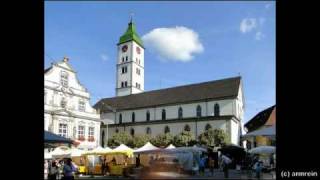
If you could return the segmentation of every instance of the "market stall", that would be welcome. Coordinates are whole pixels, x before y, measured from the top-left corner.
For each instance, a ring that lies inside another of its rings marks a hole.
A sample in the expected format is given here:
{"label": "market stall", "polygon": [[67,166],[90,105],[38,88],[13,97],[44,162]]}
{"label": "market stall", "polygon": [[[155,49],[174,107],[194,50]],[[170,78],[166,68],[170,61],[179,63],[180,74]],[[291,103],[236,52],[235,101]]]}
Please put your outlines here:
{"label": "market stall", "polygon": [[100,146],[90,151],[88,151],[83,154],[84,156],[84,161],[83,165],[79,167],[81,173],[92,174],[101,174],[101,166],[103,161],[102,158],[105,154],[110,152],[113,151],[109,148],[104,148]]}
{"label": "market stall", "polygon": [[54,151],[51,152],[51,154],[52,158],[57,159],[69,158],[71,157],[71,153],[69,148],[64,146],[62,146],[55,148]]}
{"label": "market stall", "polygon": [[106,153],[106,154],[108,165],[109,170],[111,175],[123,175],[126,170],[127,169],[133,166],[133,149],[129,148],[129,147],[123,144],[121,144],[116,148],[111,151],[113,152]]}

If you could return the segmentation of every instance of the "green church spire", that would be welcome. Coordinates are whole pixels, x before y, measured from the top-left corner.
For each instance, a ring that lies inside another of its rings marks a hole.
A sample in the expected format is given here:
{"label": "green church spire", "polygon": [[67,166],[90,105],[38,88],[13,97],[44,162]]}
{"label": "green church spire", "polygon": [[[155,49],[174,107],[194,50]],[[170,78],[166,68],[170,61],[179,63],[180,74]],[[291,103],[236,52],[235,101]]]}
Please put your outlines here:
{"label": "green church spire", "polygon": [[132,20],[132,16],[131,19],[128,25],[128,27],[126,31],[120,38],[118,45],[126,42],[134,40],[132,41],[134,41],[142,47],[144,48],[143,45],[142,41],[136,31],[136,29],[135,25]]}

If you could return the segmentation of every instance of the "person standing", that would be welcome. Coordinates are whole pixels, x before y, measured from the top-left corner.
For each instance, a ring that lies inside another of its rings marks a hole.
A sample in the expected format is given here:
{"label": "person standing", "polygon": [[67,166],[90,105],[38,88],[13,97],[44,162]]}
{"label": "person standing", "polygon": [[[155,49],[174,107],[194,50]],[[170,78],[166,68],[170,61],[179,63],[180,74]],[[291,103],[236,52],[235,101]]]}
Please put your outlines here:
{"label": "person standing", "polygon": [[224,177],[227,178],[229,177],[229,173],[228,172],[229,168],[229,164],[231,164],[231,159],[225,155],[223,154],[221,154],[221,163],[224,174]]}
{"label": "person standing", "polygon": [[72,163],[72,161],[69,157],[66,161],[66,163],[64,165],[63,170],[64,180],[74,180],[74,174],[73,174],[75,171],[75,169]]}
{"label": "person standing", "polygon": [[48,179],[51,180],[56,180],[57,178],[58,172],[59,174],[59,169],[56,162],[54,161],[52,161],[52,163],[50,167]]}
{"label": "person standing", "polygon": [[45,160],[44,165],[44,179],[47,179],[48,177],[48,169],[49,167],[48,162],[49,161]]}
{"label": "person standing", "polygon": [[140,154],[138,154],[138,156],[136,158],[136,167],[140,167]]}
{"label": "person standing", "polygon": [[214,160],[212,156],[209,156],[209,168],[211,172],[211,176],[215,175],[214,174]]}
{"label": "person standing", "polygon": [[205,170],[206,160],[205,156],[202,154],[200,161],[199,166],[200,175],[203,176],[205,174]]}
{"label": "person standing", "polygon": [[261,161],[257,161],[255,164],[254,168],[256,173],[256,178],[259,179],[260,179],[261,175],[262,167],[262,162]]}
{"label": "person standing", "polygon": [[106,159],[104,158],[101,165],[101,173],[104,177],[106,173]]}

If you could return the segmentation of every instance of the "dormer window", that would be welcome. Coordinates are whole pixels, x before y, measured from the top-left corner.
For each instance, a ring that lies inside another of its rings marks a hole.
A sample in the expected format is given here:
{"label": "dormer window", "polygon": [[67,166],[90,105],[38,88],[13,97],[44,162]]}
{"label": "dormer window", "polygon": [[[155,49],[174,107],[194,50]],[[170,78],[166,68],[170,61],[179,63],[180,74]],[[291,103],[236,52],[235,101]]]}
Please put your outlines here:
{"label": "dormer window", "polygon": [[65,87],[68,87],[68,73],[64,71],[61,71],[60,78],[61,85]]}
{"label": "dormer window", "polygon": [[65,108],[67,103],[65,99],[66,98],[62,98],[60,104],[61,107],[64,108]]}
{"label": "dormer window", "polygon": [[80,111],[84,112],[85,110],[85,102],[82,100],[79,101],[79,106],[78,107],[79,111]]}

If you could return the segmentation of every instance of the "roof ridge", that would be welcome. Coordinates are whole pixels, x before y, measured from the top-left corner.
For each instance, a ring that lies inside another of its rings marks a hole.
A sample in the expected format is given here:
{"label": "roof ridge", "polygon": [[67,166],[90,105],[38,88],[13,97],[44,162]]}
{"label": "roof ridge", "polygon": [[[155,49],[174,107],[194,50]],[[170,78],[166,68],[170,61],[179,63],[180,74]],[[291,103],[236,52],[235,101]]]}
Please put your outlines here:
{"label": "roof ridge", "polygon": [[180,88],[188,87],[193,86],[206,84],[215,83],[228,80],[237,79],[241,79],[241,76],[236,76],[232,77],[221,79],[209,81],[202,82],[190,84],[177,86],[165,88],[153,90],[147,91],[137,94],[132,94],[124,96],[118,96],[106,98],[100,99],[102,100],[107,99],[120,98],[124,98],[124,97],[140,95],[148,93],[156,92],[166,90]]}

